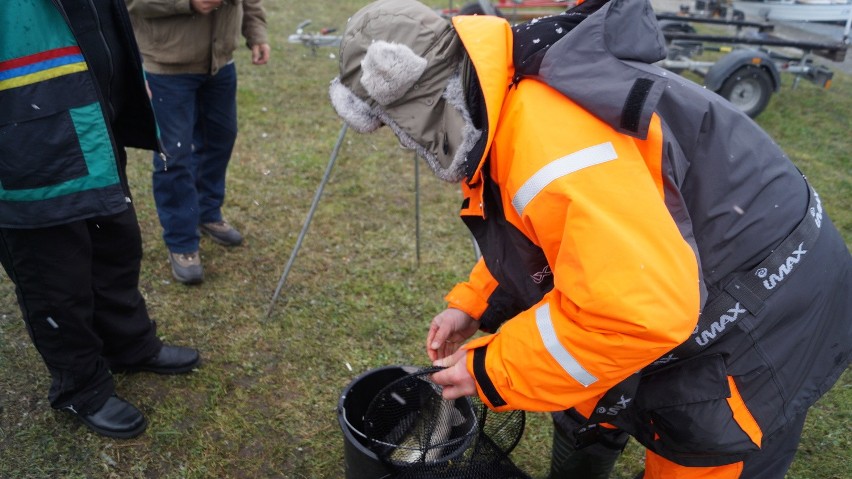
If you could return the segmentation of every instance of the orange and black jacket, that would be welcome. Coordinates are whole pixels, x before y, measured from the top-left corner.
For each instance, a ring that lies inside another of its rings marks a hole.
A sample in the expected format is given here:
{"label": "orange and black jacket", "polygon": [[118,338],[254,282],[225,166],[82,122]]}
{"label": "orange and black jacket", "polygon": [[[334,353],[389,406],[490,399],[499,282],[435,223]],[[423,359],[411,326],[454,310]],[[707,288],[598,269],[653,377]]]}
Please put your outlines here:
{"label": "orange and black jacket", "polygon": [[[467,363],[482,399],[496,410],[558,411],[574,407],[588,418],[605,392],[640,371],[642,378],[627,411],[607,422],[624,428],[657,453],[688,466],[729,463],[760,447],[761,440],[812,405],[848,365],[852,343],[852,257],[822,208],[819,197],[783,152],[758,126],[719,96],[652,64],[665,56],[665,43],[650,6],[642,1],[587,2],[567,14],[512,27],[498,17],[462,16],[453,19],[472,66],[461,74],[468,83],[468,105],[485,133],[463,186],[462,218],[478,240],[482,255],[468,279],[445,296],[450,306],[471,314],[488,334],[468,343]],[[699,323],[700,314],[737,280],[737,286],[759,265],[774,288],[731,303],[718,316]],[[770,271],[762,262],[805,222],[812,232]],[[679,344],[701,344],[684,355]]]}

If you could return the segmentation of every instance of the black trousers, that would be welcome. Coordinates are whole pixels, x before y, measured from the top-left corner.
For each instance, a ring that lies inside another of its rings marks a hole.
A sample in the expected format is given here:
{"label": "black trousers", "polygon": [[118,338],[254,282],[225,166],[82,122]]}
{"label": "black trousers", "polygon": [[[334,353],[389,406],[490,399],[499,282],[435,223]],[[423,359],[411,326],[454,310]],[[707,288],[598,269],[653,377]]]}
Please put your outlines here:
{"label": "black trousers", "polygon": [[[608,479],[621,452],[630,436],[618,429],[608,429],[602,434],[599,442],[582,449],[574,449],[573,432],[585,423],[585,418],[573,409],[552,414],[553,422],[553,442],[551,460],[551,471],[548,479],[568,479],[572,478],[595,479]],[[801,438],[807,413],[802,413],[794,418],[784,427],[764,439],[760,450],[747,456],[743,461],[743,468],[738,479],[782,479],[794,460]],[[663,465],[655,474],[665,473],[667,477],[694,477],[681,467],[673,463],[668,463],[671,467]],[[643,472],[633,479],[643,479],[647,475]],[[701,477],[708,477],[706,470]]]}
{"label": "black trousers", "polygon": [[128,204],[128,210],[117,215],[93,218],[45,228],[23,229],[0,228],[0,261],[16,288],[17,299],[29,334],[53,378],[48,397],[53,408],[72,408],[82,414],[98,410],[114,391],[113,379],[109,370],[109,363],[134,364],[157,354],[162,345],[156,334],[156,325],[149,317],[144,299],[138,288],[142,249],[141,236],[133,204]]}

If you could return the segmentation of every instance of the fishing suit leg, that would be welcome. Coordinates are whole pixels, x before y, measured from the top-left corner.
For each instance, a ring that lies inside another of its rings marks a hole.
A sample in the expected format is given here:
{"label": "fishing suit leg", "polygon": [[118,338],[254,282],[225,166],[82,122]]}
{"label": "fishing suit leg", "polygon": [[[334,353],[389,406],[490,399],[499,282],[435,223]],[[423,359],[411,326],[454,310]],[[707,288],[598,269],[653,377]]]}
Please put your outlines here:
{"label": "fishing suit leg", "polygon": [[586,423],[586,419],[574,409],[553,413],[553,440],[551,456],[551,467],[549,479],[607,479],[614,467],[629,438],[627,433],[618,429],[610,429],[601,427],[601,433],[598,441],[585,447],[579,448],[575,447],[575,431]]}
{"label": "fishing suit leg", "polygon": [[634,479],[780,479],[784,478],[795,456],[801,437],[807,413],[802,413],[789,422],[785,427],[769,436],[764,438],[761,450],[748,455],[743,461],[727,465],[712,467],[691,467],[681,466],[665,459],[650,451],[646,451],[646,471]]}

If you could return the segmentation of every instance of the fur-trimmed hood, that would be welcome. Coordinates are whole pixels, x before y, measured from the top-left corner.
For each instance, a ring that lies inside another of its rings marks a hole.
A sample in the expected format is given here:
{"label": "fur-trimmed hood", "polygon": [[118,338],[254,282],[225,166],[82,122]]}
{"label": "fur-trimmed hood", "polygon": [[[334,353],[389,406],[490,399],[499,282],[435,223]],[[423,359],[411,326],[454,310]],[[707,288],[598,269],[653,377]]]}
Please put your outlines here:
{"label": "fur-trimmed hood", "polygon": [[414,0],[379,0],[361,9],[348,22],[340,47],[340,75],[331,82],[329,93],[332,104],[337,112],[351,127],[360,132],[371,132],[383,125],[389,126],[405,147],[412,149],[425,160],[439,178],[452,182],[463,180],[468,154],[481,134],[474,126],[466,107],[459,69],[463,55],[462,46],[451,24],[430,8]]}

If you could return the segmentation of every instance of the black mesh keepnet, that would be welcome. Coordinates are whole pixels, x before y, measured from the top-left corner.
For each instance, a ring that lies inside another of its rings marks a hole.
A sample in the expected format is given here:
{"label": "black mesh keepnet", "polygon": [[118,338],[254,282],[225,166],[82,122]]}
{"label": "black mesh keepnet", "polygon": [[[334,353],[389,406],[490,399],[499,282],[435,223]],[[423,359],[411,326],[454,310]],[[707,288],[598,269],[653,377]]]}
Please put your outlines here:
{"label": "black mesh keepnet", "polygon": [[431,374],[440,369],[428,368],[403,377],[385,386],[370,403],[364,415],[364,431],[369,447],[394,474],[396,479],[529,479],[527,475],[514,465],[509,456],[523,434],[525,417],[522,411],[497,413],[489,410],[477,397],[465,397],[450,401],[442,399],[440,386],[431,381]]}

